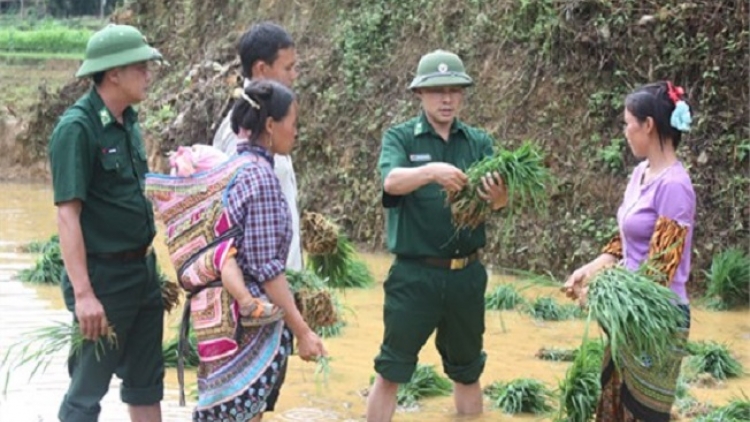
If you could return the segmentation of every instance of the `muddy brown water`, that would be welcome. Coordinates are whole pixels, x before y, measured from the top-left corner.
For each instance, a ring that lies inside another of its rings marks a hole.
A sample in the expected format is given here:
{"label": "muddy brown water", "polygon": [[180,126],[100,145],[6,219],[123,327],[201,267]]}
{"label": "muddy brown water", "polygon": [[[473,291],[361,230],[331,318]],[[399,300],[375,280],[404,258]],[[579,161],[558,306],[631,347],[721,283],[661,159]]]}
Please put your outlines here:
{"label": "muddy brown water", "polygon": [[[315,366],[292,356],[288,374],[276,412],[267,414],[265,421],[364,421],[365,403],[364,392],[373,373],[372,365],[382,334],[382,283],[392,258],[385,254],[362,254],[378,282],[374,288],[347,291],[340,296],[349,310],[345,315],[347,323],[342,336],[324,340],[331,357],[329,377],[326,382],[315,375]],[[32,265],[34,256],[14,252],[17,246],[33,240],[45,239],[56,232],[51,190],[48,185],[3,183],[3,201],[0,205],[0,354],[29,330],[49,325],[50,321],[68,321],[71,316],[65,311],[58,287],[24,285],[12,278],[18,270]],[[580,342],[584,327],[583,321],[546,322],[536,321],[517,311],[487,312],[485,342],[488,360],[482,383],[526,377],[536,378],[555,388],[569,364],[537,360],[534,355],[540,347],[574,348]],[[23,368],[12,374],[7,396],[0,396],[0,421],[56,421],[56,411],[68,383],[63,352],[55,357],[45,373],[28,380],[29,368]],[[711,312],[694,306],[691,339],[726,342],[745,367],[750,370],[750,311]],[[489,401],[485,401],[485,414],[474,418],[459,418],[454,415],[452,397],[424,399],[417,409],[399,409],[393,421],[471,421],[548,420],[544,417],[529,415],[508,416],[492,408]],[[735,397],[750,393],[750,375],[710,388],[691,387],[691,392],[698,400],[720,405]],[[165,399],[162,404],[166,421],[190,421],[190,401],[187,407],[178,407],[176,373],[170,369],[167,373]],[[119,401],[118,380],[114,379],[103,403],[102,421],[127,421],[127,410]],[[434,339],[430,339],[420,355],[420,362],[440,366],[439,357],[434,347]],[[563,300],[555,288],[535,286],[523,291],[524,296],[550,295]],[[170,273],[166,250],[160,237],[155,242],[162,267]],[[179,316],[176,311],[165,318],[166,336],[173,336]],[[501,283],[516,282],[493,275],[489,289]],[[189,372],[187,383],[194,383],[194,372]],[[4,371],[0,376],[0,386],[5,382]]]}

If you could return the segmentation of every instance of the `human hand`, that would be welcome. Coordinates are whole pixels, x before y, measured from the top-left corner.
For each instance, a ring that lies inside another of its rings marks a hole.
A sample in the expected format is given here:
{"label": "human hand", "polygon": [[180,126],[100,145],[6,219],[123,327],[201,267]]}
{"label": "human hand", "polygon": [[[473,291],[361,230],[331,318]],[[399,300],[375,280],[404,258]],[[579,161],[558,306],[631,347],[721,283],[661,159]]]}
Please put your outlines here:
{"label": "human hand", "polygon": [[488,173],[482,177],[482,186],[477,187],[477,192],[479,197],[489,203],[493,210],[497,210],[506,206],[508,202],[508,196],[507,189],[498,171],[493,173]]}
{"label": "human hand", "polygon": [[579,299],[582,293],[585,281],[590,277],[590,271],[588,266],[583,266],[574,271],[568,278],[561,289],[565,293],[567,297],[573,300]]}
{"label": "human hand", "polygon": [[442,186],[448,192],[460,191],[465,185],[469,178],[459,168],[447,163],[437,162],[428,164],[425,166],[429,169],[432,180]]}
{"label": "human hand", "polygon": [[84,338],[93,341],[107,334],[109,329],[108,321],[102,305],[93,292],[82,296],[77,296],[75,302],[75,314],[82,334]]}
{"label": "human hand", "polygon": [[303,361],[316,361],[318,358],[328,356],[320,337],[312,331],[309,332],[298,338],[298,354]]}

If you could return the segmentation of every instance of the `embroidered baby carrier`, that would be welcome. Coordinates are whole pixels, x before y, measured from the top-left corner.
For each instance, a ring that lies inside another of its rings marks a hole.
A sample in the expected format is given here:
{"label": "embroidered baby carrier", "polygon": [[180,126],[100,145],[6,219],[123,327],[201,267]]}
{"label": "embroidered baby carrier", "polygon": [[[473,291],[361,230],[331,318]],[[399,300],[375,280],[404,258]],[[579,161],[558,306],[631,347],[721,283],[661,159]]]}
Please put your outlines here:
{"label": "embroidered baby carrier", "polygon": [[233,254],[236,237],[242,233],[242,228],[232,223],[226,208],[226,196],[229,187],[240,170],[252,163],[267,164],[251,153],[233,157],[209,170],[184,177],[150,173],[146,175],[145,193],[154,205],[157,217],[166,225],[166,243],[180,286],[188,293],[181,320],[178,348],[178,376],[180,384],[180,403],[184,405],[184,353],[187,346],[189,325],[192,316],[193,327],[196,337],[198,354],[201,361],[208,362],[230,356],[238,350],[239,313],[236,304],[221,284],[221,268],[226,259]]}

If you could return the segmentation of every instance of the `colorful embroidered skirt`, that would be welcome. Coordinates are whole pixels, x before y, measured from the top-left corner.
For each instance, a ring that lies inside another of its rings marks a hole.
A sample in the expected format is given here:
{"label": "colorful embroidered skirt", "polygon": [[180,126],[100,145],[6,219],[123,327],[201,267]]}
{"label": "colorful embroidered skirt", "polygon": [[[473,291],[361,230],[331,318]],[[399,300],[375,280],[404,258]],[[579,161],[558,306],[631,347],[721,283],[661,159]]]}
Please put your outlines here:
{"label": "colorful embroidered skirt", "polygon": [[[602,391],[596,410],[596,422],[666,422],[670,420],[672,407],[676,394],[676,387],[684,352],[678,351],[668,360],[658,365],[651,364],[639,359],[627,350],[620,349],[618,353],[621,361],[618,369],[611,355],[610,347],[606,346],[604,355],[601,378]],[[681,306],[686,314],[687,322],[684,334],[686,340],[689,332],[689,309],[685,306]]]}

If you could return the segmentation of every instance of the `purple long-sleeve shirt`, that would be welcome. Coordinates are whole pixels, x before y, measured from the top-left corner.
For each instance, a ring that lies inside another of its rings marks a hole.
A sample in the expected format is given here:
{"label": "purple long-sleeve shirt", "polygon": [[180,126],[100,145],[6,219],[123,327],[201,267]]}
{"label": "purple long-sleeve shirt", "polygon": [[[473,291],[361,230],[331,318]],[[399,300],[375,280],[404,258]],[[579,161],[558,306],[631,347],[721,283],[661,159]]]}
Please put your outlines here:
{"label": "purple long-sleeve shirt", "polygon": [[286,262],[292,236],[291,215],[279,182],[273,170],[273,158],[266,149],[241,142],[238,146],[237,154],[254,154],[262,158],[240,170],[227,192],[227,208],[233,223],[244,228],[236,244],[238,249],[236,259],[245,276],[251,293],[256,296],[264,293],[261,284],[274,278],[285,270]]}
{"label": "purple long-sleeve shirt", "polygon": [[649,163],[645,160],[635,168],[624,195],[624,199],[618,211],[617,216],[623,247],[624,266],[631,270],[637,270],[649,257],[649,246],[656,222],[659,217],[666,217],[688,228],[683,253],[670,287],[679,297],[683,305],[688,303],[686,285],[690,274],[692,241],[696,204],[695,193],[689,175],[681,163],[677,162],[663,171],[647,184],[641,184],[642,177]]}

